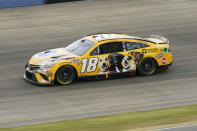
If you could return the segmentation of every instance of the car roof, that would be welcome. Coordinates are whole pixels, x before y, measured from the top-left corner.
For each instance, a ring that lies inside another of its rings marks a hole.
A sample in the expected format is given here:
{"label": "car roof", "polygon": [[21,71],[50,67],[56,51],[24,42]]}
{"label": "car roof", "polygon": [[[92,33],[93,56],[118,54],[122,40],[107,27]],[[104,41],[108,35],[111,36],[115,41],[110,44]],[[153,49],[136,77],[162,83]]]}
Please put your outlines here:
{"label": "car roof", "polygon": [[[87,39],[94,42],[95,43],[97,43],[101,41],[111,40],[122,39],[133,39],[145,41],[150,43],[148,44],[154,44],[152,45],[159,44],[161,43],[161,44],[165,43],[164,41],[160,42],[162,41],[160,40],[149,38],[143,38],[136,36],[126,34],[118,33],[100,33],[96,34],[92,34],[85,37]],[[159,40],[159,43],[158,42]]]}
{"label": "car roof", "polygon": [[142,38],[135,36],[131,36],[126,34],[116,33],[101,33],[97,34],[92,34],[86,37],[88,39],[92,41],[97,42],[108,40],[119,39],[142,39]]}

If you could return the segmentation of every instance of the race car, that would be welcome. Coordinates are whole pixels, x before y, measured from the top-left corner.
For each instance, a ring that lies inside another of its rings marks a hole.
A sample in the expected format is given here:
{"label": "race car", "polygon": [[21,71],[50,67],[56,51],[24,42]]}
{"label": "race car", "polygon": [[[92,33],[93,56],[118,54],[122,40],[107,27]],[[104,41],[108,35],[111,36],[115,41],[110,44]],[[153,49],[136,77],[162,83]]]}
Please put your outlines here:
{"label": "race car", "polygon": [[126,34],[114,33],[106,34],[108,33],[103,33],[99,34],[93,34],[80,39],[65,47],[54,49],[49,50],[38,53],[33,56],[25,66],[25,70],[24,79],[32,83],[41,85],[58,83],[63,85],[67,85],[71,83],[75,80],[79,78],[89,78],[87,77],[103,78],[107,79],[111,78],[115,75],[128,74],[136,74],[145,75],[145,76],[154,74],[158,68],[168,68],[172,63],[172,55],[171,53],[168,39],[161,36],[154,35],[148,38],[143,38],[135,36],[131,36]]}

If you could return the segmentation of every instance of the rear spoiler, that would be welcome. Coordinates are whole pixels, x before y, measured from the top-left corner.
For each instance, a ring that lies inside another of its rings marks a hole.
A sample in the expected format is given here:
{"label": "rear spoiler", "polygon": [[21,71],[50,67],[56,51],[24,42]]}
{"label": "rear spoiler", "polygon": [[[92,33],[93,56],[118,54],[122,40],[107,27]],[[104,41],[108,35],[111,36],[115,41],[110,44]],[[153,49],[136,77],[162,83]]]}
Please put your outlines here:
{"label": "rear spoiler", "polygon": [[159,44],[163,44],[164,43],[169,44],[169,40],[166,38],[162,36],[156,35],[152,35],[149,37],[159,39],[163,41],[162,43],[156,43]]}

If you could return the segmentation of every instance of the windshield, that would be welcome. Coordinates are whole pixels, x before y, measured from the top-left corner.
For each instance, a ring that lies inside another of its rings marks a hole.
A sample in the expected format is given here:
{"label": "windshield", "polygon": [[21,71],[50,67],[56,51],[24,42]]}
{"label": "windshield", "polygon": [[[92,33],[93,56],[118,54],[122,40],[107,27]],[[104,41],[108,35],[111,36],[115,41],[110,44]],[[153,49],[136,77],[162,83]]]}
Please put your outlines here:
{"label": "windshield", "polygon": [[91,48],[94,44],[93,42],[88,40],[84,38],[81,39],[76,41],[71,44],[65,48],[66,50],[76,55],[77,55],[81,56]]}

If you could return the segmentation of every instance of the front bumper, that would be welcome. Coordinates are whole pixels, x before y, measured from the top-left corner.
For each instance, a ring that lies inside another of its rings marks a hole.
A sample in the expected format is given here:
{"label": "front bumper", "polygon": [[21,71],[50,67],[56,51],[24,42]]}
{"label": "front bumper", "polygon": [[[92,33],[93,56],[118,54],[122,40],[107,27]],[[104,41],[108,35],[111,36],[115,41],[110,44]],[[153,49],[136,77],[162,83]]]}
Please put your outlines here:
{"label": "front bumper", "polygon": [[36,73],[32,72],[27,69],[26,68],[25,73],[23,77],[27,82],[38,85],[51,85],[55,84],[51,82],[46,82],[42,81],[44,82],[39,82],[36,76]]}

